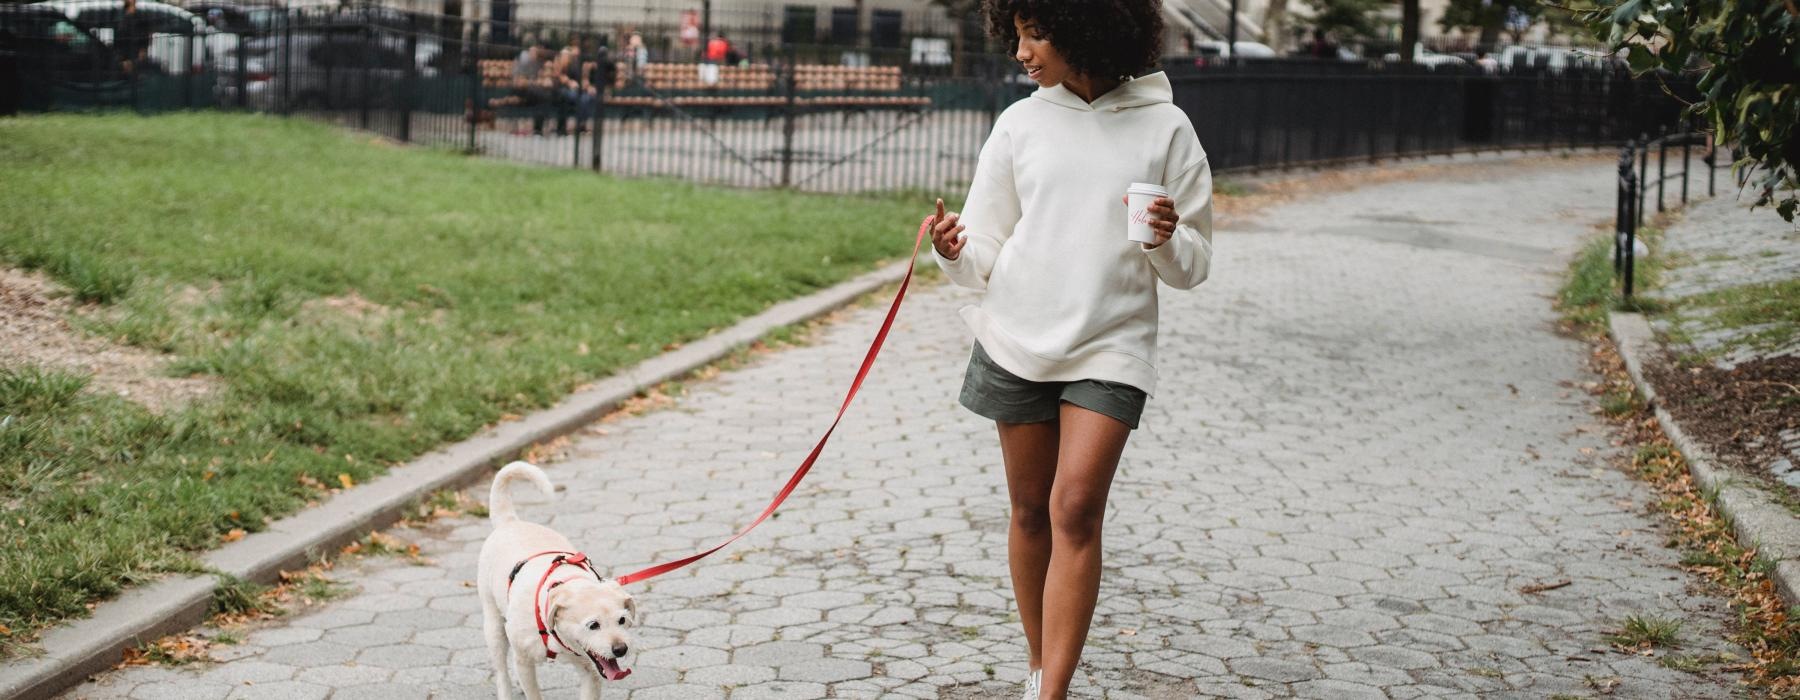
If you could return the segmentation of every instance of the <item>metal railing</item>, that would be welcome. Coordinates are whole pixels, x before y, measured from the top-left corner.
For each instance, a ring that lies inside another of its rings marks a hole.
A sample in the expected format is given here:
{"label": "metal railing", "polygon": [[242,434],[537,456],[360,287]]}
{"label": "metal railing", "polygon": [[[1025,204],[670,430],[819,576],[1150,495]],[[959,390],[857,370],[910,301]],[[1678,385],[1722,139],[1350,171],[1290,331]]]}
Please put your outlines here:
{"label": "metal railing", "polygon": [[[1692,146],[1712,144],[1707,133],[1690,130],[1671,133],[1665,129],[1655,139],[1644,133],[1620,148],[1616,194],[1613,268],[1622,285],[1622,299],[1630,301],[1634,293],[1638,233],[1643,226],[1648,193],[1653,182],[1656,192],[1655,210],[1659,213],[1666,211],[1666,191],[1669,180],[1679,180],[1679,204],[1684,205],[1688,202],[1692,168]],[[1719,152],[1713,149],[1702,158],[1707,170],[1707,195],[1716,196],[1716,175]],[[1669,170],[1671,148],[1678,146],[1680,152],[1679,171]],[[1656,176],[1651,180],[1649,168],[1651,151],[1656,152]]]}

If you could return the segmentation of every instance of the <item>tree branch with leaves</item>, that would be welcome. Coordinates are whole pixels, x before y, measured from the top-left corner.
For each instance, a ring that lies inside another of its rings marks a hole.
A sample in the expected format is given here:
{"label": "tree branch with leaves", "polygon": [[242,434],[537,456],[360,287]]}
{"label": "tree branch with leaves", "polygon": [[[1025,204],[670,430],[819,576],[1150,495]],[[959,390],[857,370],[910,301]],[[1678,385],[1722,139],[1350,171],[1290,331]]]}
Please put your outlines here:
{"label": "tree branch with leaves", "polygon": [[1689,111],[1709,122],[1717,142],[1732,144],[1736,160],[1732,171],[1747,177],[1746,185],[1755,189],[1757,206],[1775,204],[1779,214],[1791,223],[1800,207],[1800,144],[1794,129],[1800,122],[1800,8],[1795,0],[1602,0],[1581,15],[1595,36],[1616,50],[1626,48],[1629,65],[1638,74],[1659,70],[1701,74],[1698,86],[1701,98]]}

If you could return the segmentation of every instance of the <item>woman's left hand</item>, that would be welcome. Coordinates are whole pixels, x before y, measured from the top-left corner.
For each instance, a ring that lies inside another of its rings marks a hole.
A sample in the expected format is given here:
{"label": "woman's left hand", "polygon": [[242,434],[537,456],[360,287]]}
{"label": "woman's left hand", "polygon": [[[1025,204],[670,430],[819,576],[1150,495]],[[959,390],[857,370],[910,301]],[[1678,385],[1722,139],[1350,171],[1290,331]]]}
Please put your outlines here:
{"label": "woman's left hand", "polygon": [[1166,197],[1159,197],[1153,201],[1152,205],[1148,208],[1148,212],[1153,218],[1149,224],[1156,239],[1154,243],[1143,245],[1147,249],[1154,249],[1165,243],[1172,237],[1179,220],[1172,200]]}

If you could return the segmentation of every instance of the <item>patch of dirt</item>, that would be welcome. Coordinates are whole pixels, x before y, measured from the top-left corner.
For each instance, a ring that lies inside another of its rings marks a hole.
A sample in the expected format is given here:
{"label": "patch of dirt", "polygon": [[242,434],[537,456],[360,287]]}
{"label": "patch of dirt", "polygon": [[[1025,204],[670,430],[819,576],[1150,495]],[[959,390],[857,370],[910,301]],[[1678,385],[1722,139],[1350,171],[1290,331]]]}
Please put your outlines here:
{"label": "patch of dirt", "polygon": [[1662,402],[1683,427],[1731,466],[1765,479],[1771,476],[1766,466],[1785,458],[1792,460],[1800,456],[1786,454],[1782,436],[1800,431],[1800,356],[1783,356],[1750,360],[1725,371],[1708,363],[1689,365],[1679,363],[1665,355],[1660,360],[1646,363],[1647,378]]}
{"label": "patch of dirt", "polygon": [[349,294],[318,298],[305,302],[301,308],[302,314],[329,315],[361,321],[381,321],[390,316],[393,310],[389,307],[369,300],[353,289]]}
{"label": "patch of dirt", "polygon": [[9,366],[34,365],[92,376],[88,391],[111,393],[136,402],[160,414],[216,392],[217,382],[204,377],[180,378],[162,375],[169,357],[148,350],[116,344],[81,333],[67,322],[66,317],[75,311],[75,304],[61,292],[57,284],[41,274],[0,267],[0,354]]}

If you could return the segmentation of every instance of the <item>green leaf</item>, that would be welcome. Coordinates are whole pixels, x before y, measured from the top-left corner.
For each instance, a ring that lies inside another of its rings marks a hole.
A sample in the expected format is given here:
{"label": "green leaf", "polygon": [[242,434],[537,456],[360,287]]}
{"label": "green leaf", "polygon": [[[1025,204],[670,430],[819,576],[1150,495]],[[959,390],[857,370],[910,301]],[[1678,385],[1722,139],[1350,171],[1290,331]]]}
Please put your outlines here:
{"label": "green leaf", "polygon": [[1616,8],[1611,21],[1615,25],[1627,25],[1637,20],[1639,16],[1643,14],[1644,0],[1627,0]]}

